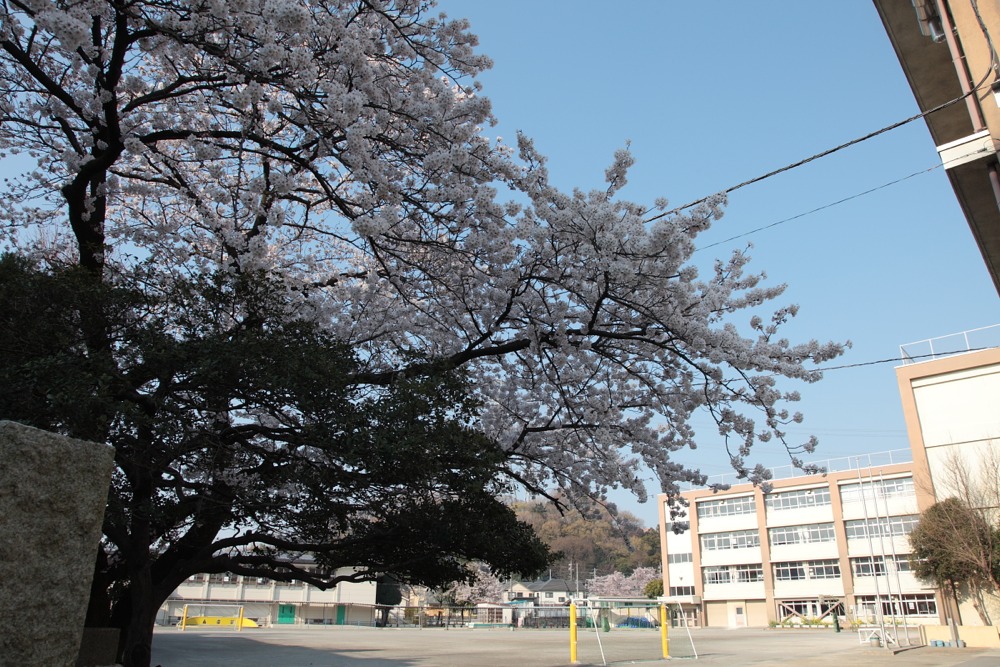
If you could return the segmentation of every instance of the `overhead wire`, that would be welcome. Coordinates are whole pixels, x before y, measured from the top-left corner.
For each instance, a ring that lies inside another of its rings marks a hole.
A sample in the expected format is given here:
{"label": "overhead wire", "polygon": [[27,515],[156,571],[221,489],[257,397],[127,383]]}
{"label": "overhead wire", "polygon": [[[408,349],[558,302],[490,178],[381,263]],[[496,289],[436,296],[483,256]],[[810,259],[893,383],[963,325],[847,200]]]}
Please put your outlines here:
{"label": "overhead wire", "polygon": [[670,210],[659,213],[646,219],[646,223],[652,222],[701,204],[719,195],[728,194],[737,190],[799,167],[875,137],[959,103],[981,90],[993,71],[992,66],[985,76],[972,88],[968,92],[925,111],[912,116],[808,157],[729,187],[716,193],[706,196]]}
{"label": "overhead wire", "polygon": [[728,243],[735,240],[781,225],[870,194],[900,183],[920,175],[933,171],[942,167],[945,163],[940,163],[931,167],[912,173],[908,175],[878,186],[812,209],[745,232],[710,244],[699,247],[693,252],[697,252]]}

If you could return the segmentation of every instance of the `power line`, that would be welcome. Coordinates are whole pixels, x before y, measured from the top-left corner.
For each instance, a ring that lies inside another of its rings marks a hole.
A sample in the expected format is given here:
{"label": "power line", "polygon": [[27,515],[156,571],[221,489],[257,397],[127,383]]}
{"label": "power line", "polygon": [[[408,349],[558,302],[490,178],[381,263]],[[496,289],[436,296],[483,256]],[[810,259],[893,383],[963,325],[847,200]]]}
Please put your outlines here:
{"label": "power line", "polygon": [[878,191],[923,174],[928,173],[942,167],[944,162],[867,190],[792,216],[748,231],[698,248],[694,252],[704,250],[724,244],[798,219]]}
{"label": "power line", "polygon": [[908,355],[904,357],[896,357],[857,363],[840,365],[814,369],[814,370],[822,372],[869,366],[892,362],[909,361],[931,357],[942,357],[969,352],[974,352],[992,349],[997,346],[986,346],[988,347],[969,348],[947,352],[938,352],[919,355]]}
{"label": "power line", "polygon": [[872,132],[806,158],[727,188],[717,193],[706,196],[670,210],[658,214],[646,219],[647,223],[675,214],[681,211],[703,203],[720,194],[727,194],[747,186],[804,165],[821,158],[870,139],[959,103],[980,90],[989,76],[989,72],[978,84],[966,93],[930,109]]}

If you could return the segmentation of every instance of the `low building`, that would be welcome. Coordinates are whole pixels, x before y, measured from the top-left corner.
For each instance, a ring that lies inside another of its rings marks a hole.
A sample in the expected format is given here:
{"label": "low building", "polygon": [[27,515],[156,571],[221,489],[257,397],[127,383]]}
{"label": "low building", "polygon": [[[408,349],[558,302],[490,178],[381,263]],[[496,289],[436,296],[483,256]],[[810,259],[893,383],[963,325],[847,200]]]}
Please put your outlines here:
{"label": "low building", "polygon": [[348,625],[373,625],[376,619],[375,596],[376,586],[375,582],[353,583],[342,582],[326,591],[300,582],[279,582],[264,578],[240,576],[224,573],[194,575],[177,588],[160,609],[157,622],[165,625],[179,622],[187,605],[189,615],[223,616],[220,610],[244,607],[244,616],[262,625],[307,624]]}
{"label": "low building", "polygon": [[504,593],[504,602],[515,604],[533,604],[539,606],[566,606],[577,594],[574,584],[564,579],[551,579],[526,582],[514,581]]}

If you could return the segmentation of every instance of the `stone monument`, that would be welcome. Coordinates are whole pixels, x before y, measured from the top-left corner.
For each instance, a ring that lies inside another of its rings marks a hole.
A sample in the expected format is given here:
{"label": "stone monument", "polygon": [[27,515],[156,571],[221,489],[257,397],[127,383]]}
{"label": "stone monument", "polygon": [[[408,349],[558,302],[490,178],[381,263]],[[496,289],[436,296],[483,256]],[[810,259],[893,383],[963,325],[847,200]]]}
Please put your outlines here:
{"label": "stone monument", "polygon": [[0,421],[0,618],[4,628],[0,635],[0,667],[31,665],[51,667],[73,667],[78,657],[95,561],[113,467],[114,449],[106,445],[76,440],[9,421]]}

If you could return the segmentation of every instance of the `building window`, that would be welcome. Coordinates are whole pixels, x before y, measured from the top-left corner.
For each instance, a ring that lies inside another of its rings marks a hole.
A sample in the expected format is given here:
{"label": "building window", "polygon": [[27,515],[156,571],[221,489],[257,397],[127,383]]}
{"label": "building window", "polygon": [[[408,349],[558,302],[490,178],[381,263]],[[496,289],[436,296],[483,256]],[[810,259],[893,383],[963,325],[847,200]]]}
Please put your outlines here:
{"label": "building window", "polygon": [[878,499],[883,499],[891,497],[914,496],[914,485],[912,477],[903,477],[903,478],[863,481],[859,483],[841,484],[840,489],[842,503],[859,502],[864,501],[868,503],[873,503]]}
{"label": "building window", "polygon": [[697,516],[701,519],[712,517],[752,514],[756,513],[756,505],[754,496],[743,496],[739,497],[727,498],[697,502]]}
{"label": "building window", "polygon": [[695,593],[695,586],[670,586],[669,589],[669,596],[693,596]]}
{"label": "building window", "polygon": [[824,560],[802,561],[787,562],[774,564],[775,579],[781,581],[792,581],[810,579],[828,579],[839,578],[841,574],[838,559],[825,559]]}
{"label": "building window", "polygon": [[700,536],[701,547],[703,551],[711,551],[760,547],[759,532],[755,529],[751,530],[745,530],[716,533],[707,533]]}
{"label": "building window", "polygon": [[668,554],[668,564],[688,563],[693,561],[693,553],[678,553],[676,554]]}
{"label": "building window", "polygon": [[911,567],[908,555],[896,555],[895,557],[891,556],[871,556],[851,558],[851,566],[854,577],[862,577],[881,576],[887,574],[888,563],[895,563],[895,570],[898,572],[909,572]]}
{"label": "building window", "polygon": [[828,486],[819,488],[770,493],[765,496],[765,507],[769,510],[784,510],[831,505],[831,496]]}
{"label": "building window", "polygon": [[552,598],[554,597],[554,593],[552,592],[545,592],[545,598]]}
{"label": "building window", "polygon": [[839,561],[835,559],[808,561],[809,579],[833,579],[841,577]]}
{"label": "building window", "polygon": [[763,566],[759,564],[748,564],[702,567],[703,580],[705,584],[748,583],[763,582]]}
{"label": "building window", "polygon": [[834,524],[830,523],[777,527],[768,530],[769,538],[771,546],[780,545],[831,542],[836,540]]}
{"label": "building window", "polygon": [[804,563],[800,562],[786,562],[784,563],[778,563],[774,565],[775,579],[780,581],[803,580],[806,578]]}
{"label": "building window", "polygon": [[702,568],[703,580],[706,585],[715,584],[723,584],[731,582],[731,574],[729,566],[713,566]]}
{"label": "building window", "polygon": [[763,582],[763,568],[761,564],[748,564],[746,565],[738,565],[734,567],[737,581],[742,583]]}
{"label": "building window", "polygon": [[843,614],[843,601],[836,599],[829,600],[825,599],[814,598],[810,599],[782,600],[777,601],[778,615],[781,622],[797,622],[807,619],[824,619],[833,614]]}
{"label": "building window", "polygon": [[877,616],[876,605],[880,605],[883,616],[934,616],[938,615],[934,593],[919,593],[915,594],[893,595],[890,600],[886,595],[879,596],[876,603],[876,596],[856,596],[855,601],[856,616],[862,618],[872,618]]}
{"label": "building window", "polygon": [[916,526],[919,520],[919,515],[906,515],[900,516],[853,520],[845,521],[845,531],[848,539],[863,539],[870,536],[874,538],[880,537],[901,536],[910,534]]}

